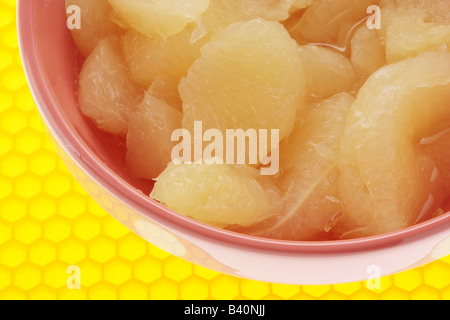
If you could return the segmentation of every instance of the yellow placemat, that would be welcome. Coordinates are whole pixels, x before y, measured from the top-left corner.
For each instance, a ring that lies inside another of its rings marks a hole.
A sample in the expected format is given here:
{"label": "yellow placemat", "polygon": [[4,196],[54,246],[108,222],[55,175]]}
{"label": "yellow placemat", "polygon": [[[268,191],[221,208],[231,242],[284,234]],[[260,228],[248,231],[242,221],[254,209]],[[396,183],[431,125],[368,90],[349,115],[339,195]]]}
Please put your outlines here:
{"label": "yellow placemat", "polygon": [[[168,254],[144,241],[116,221],[97,205],[81,188],[67,171],[52,147],[42,127],[21,66],[17,40],[15,14],[16,0],[0,0],[0,299],[391,299],[450,299],[450,256],[423,267],[381,279],[380,288],[372,290],[367,282],[336,285],[312,286],[280,285],[240,279],[198,267]],[[80,289],[68,289],[77,283],[70,279],[71,274],[76,275],[77,270],[68,268],[74,265],[81,271]]]}

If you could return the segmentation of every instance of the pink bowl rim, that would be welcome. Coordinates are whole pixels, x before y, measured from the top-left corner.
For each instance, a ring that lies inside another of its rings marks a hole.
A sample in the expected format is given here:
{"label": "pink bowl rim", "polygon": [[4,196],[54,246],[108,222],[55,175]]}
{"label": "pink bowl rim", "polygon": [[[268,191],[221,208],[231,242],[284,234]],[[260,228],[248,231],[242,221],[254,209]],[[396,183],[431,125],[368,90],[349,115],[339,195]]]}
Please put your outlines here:
{"label": "pink bowl rim", "polygon": [[79,139],[74,132],[69,131],[69,126],[58,112],[58,108],[46,83],[37,55],[35,33],[33,29],[35,1],[17,0],[17,25],[20,51],[23,65],[28,83],[39,111],[45,123],[59,144],[75,163],[98,184],[112,195],[148,218],[156,218],[178,228],[201,235],[219,242],[238,245],[243,247],[281,252],[320,254],[327,253],[365,251],[392,245],[396,245],[414,237],[425,238],[438,228],[450,223],[450,212],[425,222],[395,232],[364,238],[330,241],[290,241],[259,238],[241,234],[213,227],[191,219],[168,209],[159,203],[145,196],[135,188],[127,183],[111,170],[105,166]]}

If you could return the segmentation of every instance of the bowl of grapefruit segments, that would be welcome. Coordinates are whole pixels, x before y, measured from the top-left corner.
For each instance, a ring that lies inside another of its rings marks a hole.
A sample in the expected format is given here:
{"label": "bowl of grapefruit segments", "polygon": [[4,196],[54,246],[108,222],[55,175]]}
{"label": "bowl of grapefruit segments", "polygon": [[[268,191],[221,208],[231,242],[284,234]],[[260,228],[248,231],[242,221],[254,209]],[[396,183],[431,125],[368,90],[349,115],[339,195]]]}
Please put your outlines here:
{"label": "bowl of grapefruit segments", "polygon": [[90,195],[116,219],[149,242],[174,255],[204,267],[235,276],[271,282],[298,284],[330,284],[364,280],[408,270],[450,254],[450,147],[450,4],[445,0],[435,0],[425,7],[422,1],[334,0],[235,1],[215,0],[167,1],[153,0],[56,0],[34,1],[19,0],[18,5],[19,43],[27,79],[48,134],[70,172]]}

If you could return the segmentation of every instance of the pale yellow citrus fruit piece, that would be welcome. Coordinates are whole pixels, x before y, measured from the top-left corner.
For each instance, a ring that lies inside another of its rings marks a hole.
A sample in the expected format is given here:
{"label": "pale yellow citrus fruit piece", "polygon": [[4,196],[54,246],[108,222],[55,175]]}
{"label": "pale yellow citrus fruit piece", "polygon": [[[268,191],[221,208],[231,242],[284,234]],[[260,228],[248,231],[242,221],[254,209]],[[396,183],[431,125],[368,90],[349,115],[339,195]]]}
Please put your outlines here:
{"label": "pale yellow citrus fruit piece", "polygon": [[179,80],[186,75],[188,69],[200,55],[200,51],[198,47],[190,42],[192,28],[187,28],[181,32],[166,39],[157,36],[150,38],[135,31],[130,31],[126,33],[122,39],[122,44],[123,52],[132,76],[136,82],[144,86],[149,86],[159,76],[168,76]]}
{"label": "pale yellow citrus fruit piece", "polygon": [[172,133],[181,127],[182,113],[162,100],[155,98],[148,91],[143,101],[130,116],[129,125],[129,129],[127,137],[127,152],[126,157],[127,167],[135,177],[146,179],[153,179],[163,172],[167,165],[172,160],[171,155],[172,149],[175,145],[171,140]]}
{"label": "pale yellow citrus fruit piece", "polygon": [[198,21],[204,11],[205,12],[209,5],[209,0],[192,0],[188,1],[182,0],[114,0],[109,0],[109,2],[114,9],[116,15],[128,25],[137,31],[147,36],[152,37],[157,35],[163,38],[167,38],[169,36],[180,32],[190,23]]}
{"label": "pale yellow citrus fruit piece", "polygon": [[[211,0],[209,9],[203,14],[202,19],[209,36],[211,36],[224,27],[237,22],[243,22],[258,18],[274,21],[281,21],[287,19],[292,8],[295,4],[295,0],[236,0],[232,1],[226,0]],[[297,5],[301,6],[298,2]]]}
{"label": "pale yellow citrus fruit piece", "polygon": [[401,0],[394,2],[383,2],[382,11],[382,16],[385,17],[383,28],[380,33],[385,36],[387,63],[393,63],[408,58],[417,56],[420,52],[433,51],[443,45],[450,46],[450,2],[446,0],[438,0],[425,2],[417,0]]}
{"label": "pale yellow citrus fruit piece", "polygon": [[228,129],[255,129],[279,129],[280,140],[290,133],[294,125],[296,112],[299,107],[299,99],[304,93],[304,75],[296,42],[294,42],[280,23],[256,19],[248,22],[233,24],[221,30],[201,49],[202,55],[189,70],[187,77],[183,78],[179,86],[179,90],[183,103],[183,127],[192,130],[195,121],[202,121],[203,129],[217,129],[224,133]]}
{"label": "pale yellow citrus fruit piece", "polygon": [[366,25],[362,25],[355,33],[351,42],[351,62],[356,74],[361,78],[365,80],[374,72],[386,65],[386,57],[385,48],[379,38],[377,31],[369,29]]}
{"label": "pale yellow citrus fruit piece", "polygon": [[369,6],[378,4],[378,0],[317,0],[310,5],[298,21],[290,27],[289,32],[299,43],[304,44],[320,43],[334,45],[341,48],[345,48],[349,39],[350,34],[352,30],[358,23],[362,23],[367,16],[367,10]]}
{"label": "pale yellow citrus fruit piece", "polygon": [[179,81],[177,78],[165,75],[160,76],[156,77],[149,88],[148,92],[154,97],[164,101],[171,106],[181,111],[182,111],[182,103],[181,98],[178,91],[178,87]]}
{"label": "pale yellow citrus fruit piece", "polygon": [[435,160],[423,150],[421,143],[422,139],[431,136],[439,122],[450,116],[450,53],[443,51],[425,54],[384,67],[371,76],[360,90],[357,100],[353,105],[341,144],[340,161],[339,195],[345,207],[344,213],[340,219],[337,228],[343,233],[342,237],[358,237],[386,233],[410,226],[430,212],[435,211],[440,202],[441,178],[438,174]]}
{"label": "pale yellow citrus fruit piece", "polygon": [[128,130],[128,125],[129,115],[142,99],[143,95],[143,90],[133,82],[120,51],[119,41],[115,38],[108,38],[99,42],[99,43],[83,65],[79,78],[79,105],[83,114],[93,120],[99,128],[116,135],[126,136]]}
{"label": "pale yellow citrus fruit piece", "polygon": [[290,13],[302,9],[304,9],[310,6],[315,2],[318,0],[292,0],[291,3]]}
{"label": "pale yellow citrus fruit piece", "polygon": [[247,226],[256,223],[276,214],[280,199],[280,193],[274,181],[269,177],[262,177],[257,169],[244,166],[235,166],[215,164],[187,164],[175,165],[170,163],[166,170],[157,178],[151,197],[177,212],[205,223],[221,227],[232,225]]}
{"label": "pale yellow citrus fruit piece", "polygon": [[[444,197],[447,197],[447,203],[450,199],[450,117],[447,117],[434,127],[429,136],[423,138],[420,143],[425,153],[431,156],[435,160],[439,175],[442,180]],[[444,209],[446,210],[450,209],[448,206]]]}
{"label": "pale yellow citrus fruit piece", "polygon": [[351,92],[354,84],[356,83],[356,77],[351,63],[346,57],[327,48],[316,46],[300,46],[299,51],[307,81],[307,91],[309,96],[315,98],[326,98],[342,92]]}
{"label": "pale yellow citrus fruit piece", "polygon": [[281,21],[286,19],[289,17],[289,13],[293,4],[294,0],[237,0],[235,1],[229,1],[234,3],[242,8],[246,8],[246,13],[249,17],[254,18],[262,18],[268,20],[277,21]]}
{"label": "pale yellow citrus fruit piece", "polygon": [[119,31],[119,28],[109,19],[112,13],[112,9],[107,0],[66,0],[65,3],[68,9],[72,6],[77,6],[79,9],[79,16],[74,16],[75,12],[71,10],[68,14],[68,18],[73,17],[79,19],[80,29],[74,28],[70,30],[75,43],[83,56],[86,57],[91,53],[100,40],[113,33]]}
{"label": "pale yellow citrus fruit piece", "polygon": [[289,240],[300,240],[305,241],[321,239],[325,238],[342,212],[342,207],[338,197],[337,180],[339,176],[338,164],[339,148],[339,142],[343,134],[348,114],[355,99],[350,94],[342,93],[313,106],[311,111],[299,119],[294,130],[290,136],[280,144],[280,174],[278,179],[283,196],[283,211],[276,217],[244,232],[265,237]]}

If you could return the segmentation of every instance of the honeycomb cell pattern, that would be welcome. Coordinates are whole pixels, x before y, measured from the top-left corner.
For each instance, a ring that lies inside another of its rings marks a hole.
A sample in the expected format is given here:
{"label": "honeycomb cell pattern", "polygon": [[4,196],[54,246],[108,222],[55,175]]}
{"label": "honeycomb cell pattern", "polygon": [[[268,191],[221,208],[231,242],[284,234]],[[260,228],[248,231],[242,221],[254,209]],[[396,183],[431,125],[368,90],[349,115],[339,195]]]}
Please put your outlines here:
{"label": "honeycomb cell pattern", "polygon": [[[206,269],[184,261],[153,246],[124,227],[96,204],[70,175],[57,155],[42,125],[24,76],[18,48],[15,15],[16,0],[0,0],[0,299],[216,299],[246,299],[250,300],[281,299],[450,299],[450,256],[419,268],[382,278],[379,287],[373,289],[365,282],[334,285],[306,286],[273,284],[237,278]],[[81,289],[69,290],[68,285],[68,266],[76,265],[81,272]]]}

